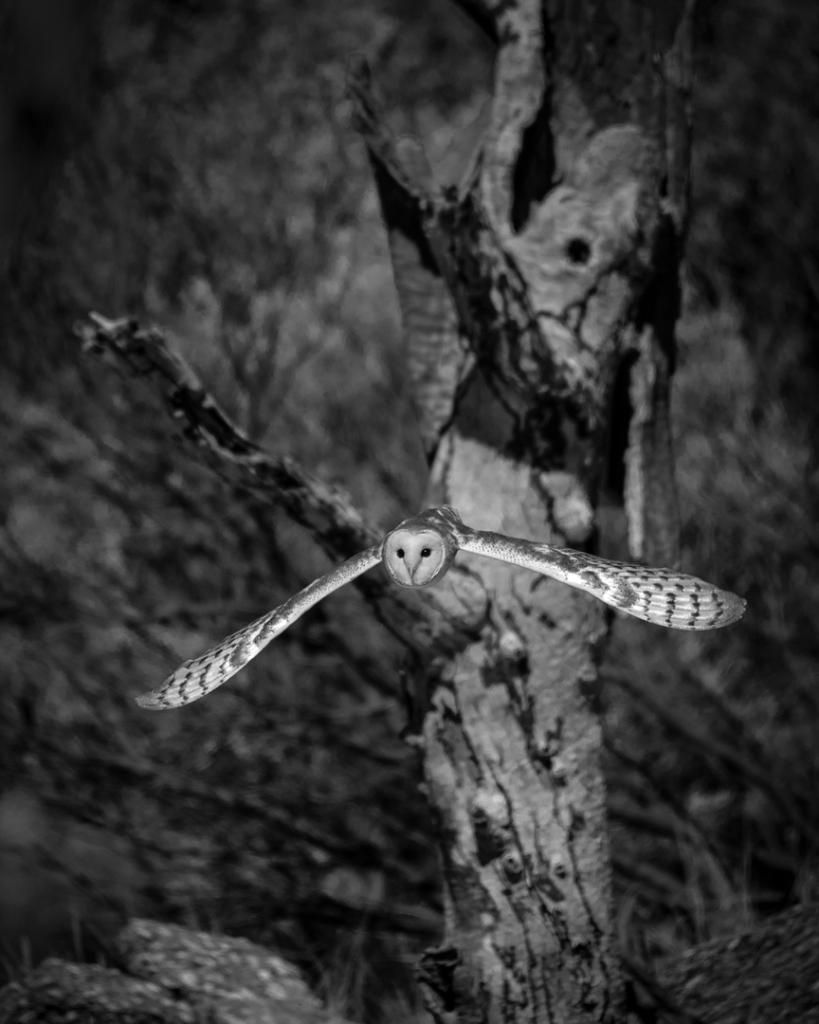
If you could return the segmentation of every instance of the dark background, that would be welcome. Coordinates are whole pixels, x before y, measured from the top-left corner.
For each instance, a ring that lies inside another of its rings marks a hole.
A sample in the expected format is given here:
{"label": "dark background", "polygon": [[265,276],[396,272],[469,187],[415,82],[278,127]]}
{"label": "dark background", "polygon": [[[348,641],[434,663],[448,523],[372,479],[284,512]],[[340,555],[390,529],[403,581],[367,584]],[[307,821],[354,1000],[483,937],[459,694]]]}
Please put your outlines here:
{"label": "dark background", "polygon": [[[349,489],[371,520],[388,528],[422,502],[425,472],[405,375],[389,259],[364,151],[353,129],[343,80],[350,55],[367,54],[397,130],[422,134],[444,181],[457,176],[475,139],[491,87],[492,53],[455,6],[432,0],[187,0],[5,0],[0,6],[0,333],[0,511],[0,977],[16,977],[47,954],[104,960],[110,935],[131,914],[149,915],[271,942],[304,966],[332,1003],[350,1014],[398,1022],[415,1017],[411,962],[437,934],[439,907],[433,837],[413,752],[401,742],[400,655],[352,587],[319,606],[224,691],[183,711],[149,715],[131,702],[177,664],[283,599],[328,565],[305,534],[202,469],[149,389],[82,353],[69,328],[81,313],[132,314],[161,323],[232,415],[257,439]],[[819,895],[819,683],[817,630],[817,411],[819,407],[819,17],[814,0],[729,0],[698,18],[695,177],[675,408],[685,567],[747,596],[750,610],[740,627],[710,636],[678,635],[618,619],[604,667],[610,804],[616,861],[618,928],[625,947],[652,961]]]}

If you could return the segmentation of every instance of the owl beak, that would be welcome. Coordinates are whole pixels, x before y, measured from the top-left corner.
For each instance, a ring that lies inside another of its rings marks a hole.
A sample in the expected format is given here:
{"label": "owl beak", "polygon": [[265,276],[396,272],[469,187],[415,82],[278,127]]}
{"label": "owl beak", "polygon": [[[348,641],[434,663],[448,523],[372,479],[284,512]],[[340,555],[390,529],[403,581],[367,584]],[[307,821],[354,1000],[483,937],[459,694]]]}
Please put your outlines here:
{"label": "owl beak", "polygon": [[419,554],[412,557],[405,555],[403,560],[410,580],[414,584],[416,584],[415,576],[421,564],[421,558]]}

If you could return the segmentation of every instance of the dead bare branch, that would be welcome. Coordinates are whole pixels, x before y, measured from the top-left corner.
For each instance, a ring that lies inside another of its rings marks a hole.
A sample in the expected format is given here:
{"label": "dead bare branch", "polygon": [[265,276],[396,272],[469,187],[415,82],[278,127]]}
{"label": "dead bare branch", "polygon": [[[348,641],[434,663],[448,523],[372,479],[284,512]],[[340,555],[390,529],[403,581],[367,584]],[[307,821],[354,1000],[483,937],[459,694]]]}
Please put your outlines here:
{"label": "dead bare branch", "polygon": [[[239,488],[284,509],[293,520],[306,528],[324,551],[333,559],[345,558],[377,542],[381,534],[366,522],[344,489],[331,485],[310,473],[289,456],[274,456],[250,440],[229,418],[183,358],[174,350],[158,327],[145,327],[129,317],[112,320],[93,312],[86,321],[78,323],[73,330],[86,351],[107,355],[125,364],[134,375],[149,378],[165,391],[165,401],[173,417],[185,421],[185,435],[199,447],[209,465]],[[464,628],[452,611],[446,613],[433,597],[400,592],[378,571],[360,577],[357,584],[382,623],[409,648],[428,652],[431,645],[447,646]]]}

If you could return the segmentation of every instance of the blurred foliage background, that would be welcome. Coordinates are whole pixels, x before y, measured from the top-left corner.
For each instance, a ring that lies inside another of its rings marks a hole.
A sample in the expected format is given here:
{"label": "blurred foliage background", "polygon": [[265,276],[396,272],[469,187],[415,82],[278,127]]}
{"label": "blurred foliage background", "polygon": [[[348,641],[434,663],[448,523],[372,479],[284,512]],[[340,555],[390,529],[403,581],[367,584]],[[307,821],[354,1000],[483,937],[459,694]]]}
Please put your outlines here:
{"label": "blurred foliage background", "polygon": [[[436,859],[415,756],[402,741],[401,653],[350,588],[319,607],[220,695],[180,712],[146,715],[130,699],[213,641],[274,605],[327,565],[304,533],[202,469],[153,395],[79,351],[70,326],[87,309],[154,320],[164,326],[222,403],[254,438],[348,488],[372,520],[388,528],[422,501],[425,471],[402,364],[400,330],[387,250],[363,147],[352,128],[343,77],[351,54],[366,53],[396,127],[424,137],[443,180],[455,178],[472,145],[491,86],[492,51],[456,7],[429,0],[360,0],[342,5],[286,0],[4,0],[0,6],[0,221],[2,372],[0,379],[0,976],[14,976],[47,954],[104,959],[110,933],[130,914],[151,915],[272,943],[304,966],[327,997],[352,1016],[393,1022],[414,1016],[412,964],[440,927]],[[750,613],[738,628],[712,636],[674,635],[618,619],[604,664],[608,772],[621,942],[650,961],[819,893],[819,642],[816,630],[819,365],[819,14],[810,0],[731,0],[703,11],[698,23],[695,176],[675,410],[685,567],[748,596]]]}

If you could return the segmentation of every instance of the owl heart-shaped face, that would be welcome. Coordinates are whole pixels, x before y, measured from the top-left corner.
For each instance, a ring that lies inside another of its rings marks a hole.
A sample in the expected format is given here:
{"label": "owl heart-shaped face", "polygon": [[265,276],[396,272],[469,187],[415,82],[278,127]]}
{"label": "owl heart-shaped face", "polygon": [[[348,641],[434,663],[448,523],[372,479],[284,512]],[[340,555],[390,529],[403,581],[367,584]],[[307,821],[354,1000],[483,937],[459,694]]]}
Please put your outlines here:
{"label": "owl heart-shaped face", "polygon": [[385,537],[383,553],[383,563],[388,574],[395,583],[405,587],[422,587],[433,583],[445,573],[451,563],[454,552],[450,552],[450,547],[440,533],[429,527],[400,526]]}

